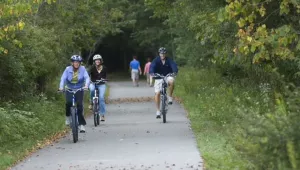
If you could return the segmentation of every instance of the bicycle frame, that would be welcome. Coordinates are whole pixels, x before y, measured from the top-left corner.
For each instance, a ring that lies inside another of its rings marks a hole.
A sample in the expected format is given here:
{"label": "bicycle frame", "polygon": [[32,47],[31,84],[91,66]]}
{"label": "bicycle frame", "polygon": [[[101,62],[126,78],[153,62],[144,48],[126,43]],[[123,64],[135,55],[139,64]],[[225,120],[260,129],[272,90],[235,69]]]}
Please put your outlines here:
{"label": "bicycle frame", "polygon": [[[168,77],[165,77],[161,80],[163,80],[161,85],[162,87],[160,92],[161,104],[161,106],[164,101],[165,105],[164,110],[166,113],[168,109],[168,104],[166,103],[167,99],[167,88],[168,86],[166,78]],[[163,110],[160,111],[163,112]],[[162,110],[162,107],[161,108]]]}
{"label": "bicycle frame", "polygon": [[[175,74],[172,73],[168,74],[165,76],[158,74],[156,74],[152,77],[155,79],[162,79],[162,83],[161,85],[162,87],[160,93],[161,98],[161,103],[164,102],[165,102],[165,106],[164,109],[166,110],[160,110],[162,111],[166,111],[168,110],[167,106],[168,108],[168,104],[166,104],[167,98],[167,89],[168,85],[167,82],[167,78],[171,76],[175,76],[173,75]],[[162,100],[163,98],[164,100],[163,102]]]}
{"label": "bicycle frame", "polygon": [[97,85],[99,85],[99,83],[103,82],[107,82],[107,80],[106,79],[102,79],[100,80],[96,80],[96,82],[91,82],[94,83],[95,87],[94,94],[94,96],[92,100],[93,100],[93,104],[95,104],[96,100],[98,103],[98,108],[99,106],[99,95],[98,97],[99,93],[98,90]]}
{"label": "bicycle frame", "polygon": [[75,144],[78,140],[78,116],[76,104],[75,99],[76,99],[75,94],[79,91],[85,90],[82,88],[80,88],[75,90],[71,89],[66,89],[62,91],[59,92],[67,92],[72,93],[72,102],[71,113],[71,117],[69,118],[70,122],[70,127],[72,128],[73,140]]}
{"label": "bicycle frame", "polygon": [[[99,99],[98,94],[99,93],[97,88],[95,87],[93,100],[93,104],[99,103]],[[99,106],[98,105],[98,107],[99,107]],[[98,109],[98,108],[97,107],[97,109]]]}
{"label": "bicycle frame", "polygon": [[76,106],[75,99],[75,95],[78,91],[85,90],[82,88],[80,88],[75,90],[71,89],[67,89],[64,91],[67,91],[71,93],[72,93],[72,106],[75,107]]}
{"label": "bicycle frame", "polygon": [[162,79],[163,80],[161,85],[162,87],[160,92],[162,92],[160,93],[166,95],[167,91],[168,84],[167,83],[167,78],[173,76],[173,73],[169,73],[171,74],[168,74],[165,76],[158,74],[156,74],[152,77],[155,79]]}

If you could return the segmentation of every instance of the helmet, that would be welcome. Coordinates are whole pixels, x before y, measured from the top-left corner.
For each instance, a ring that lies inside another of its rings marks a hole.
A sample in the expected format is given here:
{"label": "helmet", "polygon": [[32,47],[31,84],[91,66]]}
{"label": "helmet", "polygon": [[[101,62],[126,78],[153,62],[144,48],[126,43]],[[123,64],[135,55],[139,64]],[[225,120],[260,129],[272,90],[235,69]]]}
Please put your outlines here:
{"label": "helmet", "polygon": [[158,52],[161,54],[166,54],[167,52],[166,48],[162,47],[160,48],[159,48]]}
{"label": "helmet", "polygon": [[82,62],[82,60],[81,56],[77,55],[73,55],[71,58],[71,61],[75,61]]}
{"label": "helmet", "polygon": [[98,54],[97,54],[93,56],[93,61],[98,60],[102,60],[102,56]]}

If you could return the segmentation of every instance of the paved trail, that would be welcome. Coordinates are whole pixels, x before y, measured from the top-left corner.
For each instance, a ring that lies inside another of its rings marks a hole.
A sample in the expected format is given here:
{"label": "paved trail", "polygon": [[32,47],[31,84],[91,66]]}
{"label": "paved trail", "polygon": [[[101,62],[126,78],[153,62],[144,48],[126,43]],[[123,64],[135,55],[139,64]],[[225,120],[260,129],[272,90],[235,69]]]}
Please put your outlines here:
{"label": "paved trail", "polygon": [[[87,132],[79,135],[79,140],[77,144],[72,143],[72,139],[70,134],[63,138],[53,145],[40,150],[11,169],[18,170],[97,170],[105,169],[110,170],[142,170],[146,169],[159,170],[169,169],[176,170],[194,169],[202,170],[203,164],[196,146],[196,141],[190,128],[188,119],[185,116],[184,108],[176,103],[169,107],[167,118],[167,123],[163,124],[161,119],[155,119],[155,108],[153,102],[136,102],[132,103],[126,103],[111,104],[107,105],[107,111],[106,122],[95,128],[93,125],[93,116],[87,119],[88,124],[86,128]],[[133,87],[131,82],[110,82],[110,99],[141,97],[154,97],[153,89],[141,83],[140,87]]]}

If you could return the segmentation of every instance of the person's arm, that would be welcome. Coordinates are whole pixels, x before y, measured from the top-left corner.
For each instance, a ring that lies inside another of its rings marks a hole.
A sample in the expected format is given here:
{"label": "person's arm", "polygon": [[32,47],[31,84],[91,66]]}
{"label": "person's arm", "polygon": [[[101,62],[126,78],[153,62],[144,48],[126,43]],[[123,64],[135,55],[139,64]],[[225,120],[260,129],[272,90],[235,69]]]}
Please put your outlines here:
{"label": "person's arm", "polygon": [[59,88],[59,90],[63,90],[65,83],[65,81],[67,77],[67,70],[68,66],[64,71],[61,77]]}
{"label": "person's arm", "polygon": [[155,73],[156,63],[156,59],[154,59],[150,65],[149,74],[154,74]]}
{"label": "person's arm", "polygon": [[83,88],[88,88],[88,87],[90,83],[90,78],[86,69],[84,67],[84,75],[85,83],[85,87]]}
{"label": "person's arm", "polygon": [[95,81],[94,69],[95,69],[97,68],[93,67],[89,70],[90,82],[90,83],[94,81]]}
{"label": "person's arm", "polygon": [[132,60],[129,65],[130,71],[132,70]]}
{"label": "person's arm", "polygon": [[104,72],[103,77],[105,79],[107,79],[107,68],[103,66],[104,67],[103,70],[104,71],[103,74]]}
{"label": "person's arm", "polygon": [[178,73],[178,68],[176,63],[172,60],[170,60],[170,63],[173,73],[177,73],[176,74]]}

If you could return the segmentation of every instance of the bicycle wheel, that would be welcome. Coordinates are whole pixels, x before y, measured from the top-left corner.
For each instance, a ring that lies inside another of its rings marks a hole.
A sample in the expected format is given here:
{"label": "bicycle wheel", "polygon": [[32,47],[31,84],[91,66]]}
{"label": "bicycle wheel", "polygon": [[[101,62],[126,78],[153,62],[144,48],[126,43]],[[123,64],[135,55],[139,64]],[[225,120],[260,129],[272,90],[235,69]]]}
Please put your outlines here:
{"label": "bicycle wheel", "polygon": [[161,111],[163,118],[163,123],[166,123],[166,95],[162,95],[161,98]]}
{"label": "bicycle wheel", "polygon": [[100,116],[101,115],[97,114],[97,125],[100,125]]}
{"label": "bicycle wheel", "polygon": [[99,108],[100,106],[98,102],[97,103],[97,125],[100,125],[100,116],[98,112],[100,109]]}
{"label": "bicycle wheel", "polygon": [[77,109],[75,107],[71,107],[71,111],[72,123],[71,127],[72,129],[73,141],[75,144],[78,140],[78,124],[77,113],[76,115]]}
{"label": "bicycle wheel", "polygon": [[97,103],[94,102],[93,107],[94,121],[95,128],[97,126],[98,124],[97,120],[99,116],[98,117]]}

